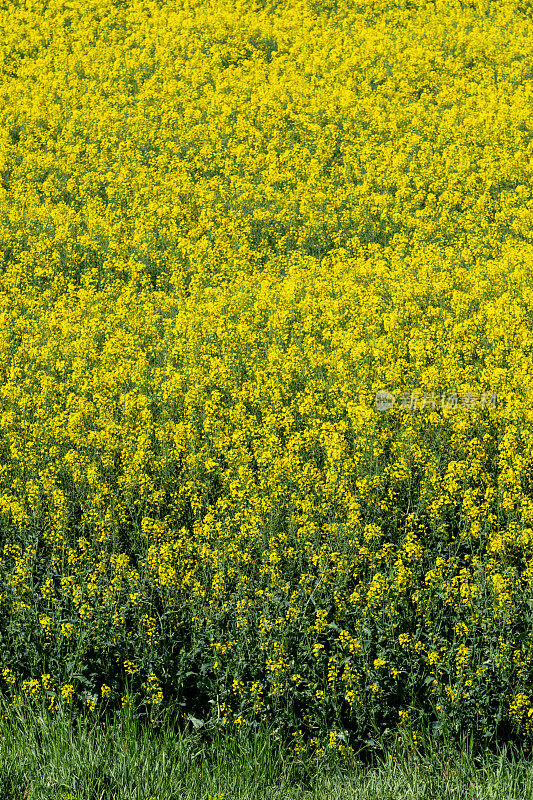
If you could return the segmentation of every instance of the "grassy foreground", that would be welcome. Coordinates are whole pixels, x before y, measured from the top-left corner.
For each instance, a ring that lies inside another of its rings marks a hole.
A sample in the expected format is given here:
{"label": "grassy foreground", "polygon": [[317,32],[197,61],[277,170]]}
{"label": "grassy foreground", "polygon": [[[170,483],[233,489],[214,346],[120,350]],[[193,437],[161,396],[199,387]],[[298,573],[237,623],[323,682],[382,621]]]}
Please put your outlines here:
{"label": "grassy foreground", "polygon": [[401,800],[409,798],[445,798],[522,799],[533,797],[533,764],[508,745],[496,751],[474,755],[471,739],[437,746],[425,738],[413,744],[413,736],[404,731],[391,741],[373,741],[374,756],[366,748],[364,759],[352,757],[342,763],[328,759],[300,761],[284,746],[278,731],[265,725],[253,731],[218,732],[214,729],[186,731],[177,728],[168,712],[164,718],[142,725],[127,702],[109,725],[87,715],[70,718],[62,712],[52,718],[43,707],[41,715],[5,707],[0,722],[0,800],[107,800],[115,797],[130,800],[224,800],[262,798],[297,800],[301,798],[376,800]]}
{"label": "grassy foreground", "polygon": [[376,755],[365,763],[354,757],[342,767],[338,764],[298,761],[284,747],[275,731],[263,727],[254,732],[238,730],[233,735],[179,731],[166,719],[150,726],[140,724],[128,704],[110,725],[90,721],[87,715],[69,721],[66,716],[32,715],[10,709],[0,723],[0,799],[5,800],[106,800],[114,798],[133,800],[243,800],[262,798],[292,800],[302,798],[376,800],[474,798],[511,800],[533,797],[533,765],[507,746],[497,752],[474,756],[468,742],[436,748],[427,742],[417,748],[408,734],[398,736],[393,746],[376,747]]}

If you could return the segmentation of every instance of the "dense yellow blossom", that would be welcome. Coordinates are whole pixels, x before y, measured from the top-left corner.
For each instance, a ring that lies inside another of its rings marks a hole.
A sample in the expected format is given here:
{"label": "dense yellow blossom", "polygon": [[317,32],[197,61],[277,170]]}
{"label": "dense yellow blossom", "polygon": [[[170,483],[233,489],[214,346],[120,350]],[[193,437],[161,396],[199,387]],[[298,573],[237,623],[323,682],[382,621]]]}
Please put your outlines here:
{"label": "dense yellow blossom", "polygon": [[0,577],[2,690],[13,703],[44,703],[52,714],[59,704],[94,713],[100,706],[181,704],[181,713],[240,727],[265,714],[296,737],[296,752],[304,754],[303,731],[317,752],[349,752],[349,740],[366,740],[371,727],[445,722],[456,733],[473,724],[481,738],[495,735],[498,715],[520,735],[532,738],[533,470],[532,100],[531,9],[519,0],[360,1],[304,0],[276,3],[151,0],[28,0],[3,4],[0,19]]}

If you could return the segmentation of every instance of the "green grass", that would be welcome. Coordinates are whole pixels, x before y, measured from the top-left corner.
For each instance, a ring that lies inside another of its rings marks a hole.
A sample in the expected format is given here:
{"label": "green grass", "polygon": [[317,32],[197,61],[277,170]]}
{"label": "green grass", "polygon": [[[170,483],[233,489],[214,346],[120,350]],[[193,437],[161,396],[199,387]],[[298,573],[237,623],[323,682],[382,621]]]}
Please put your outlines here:
{"label": "green grass", "polygon": [[315,798],[322,800],[410,800],[416,798],[446,800],[450,798],[504,800],[533,798],[533,765],[523,757],[517,760],[509,750],[473,759],[467,743],[455,748],[427,747],[425,757],[404,739],[366,765],[357,760],[340,765],[299,764],[290,756],[272,730],[266,728],[253,734],[179,732],[166,720],[153,727],[141,726],[126,706],[113,723],[92,722],[86,717],[73,722],[61,716],[51,719],[45,714],[5,708],[0,727],[0,800],[112,800],[194,800],[257,800],[261,798],[292,800]]}

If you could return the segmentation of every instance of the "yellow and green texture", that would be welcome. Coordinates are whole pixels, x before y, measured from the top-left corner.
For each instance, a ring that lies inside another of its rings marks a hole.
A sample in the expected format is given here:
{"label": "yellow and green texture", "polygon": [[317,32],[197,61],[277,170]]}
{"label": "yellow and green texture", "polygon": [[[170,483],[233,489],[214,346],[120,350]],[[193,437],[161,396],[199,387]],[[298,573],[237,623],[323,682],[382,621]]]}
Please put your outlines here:
{"label": "yellow and green texture", "polygon": [[[0,15],[0,668],[2,693],[12,704],[46,704],[47,710],[114,710],[132,698],[144,715],[170,706],[185,717],[242,727],[266,717],[290,736],[298,753],[353,750],[379,730],[471,732],[480,743],[504,737],[533,744],[533,280],[533,51],[533,6],[518,0],[475,0],[241,3],[3,0]],[[435,396],[438,402],[378,411],[377,391]],[[452,393],[497,394],[497,404],[441,404]]]}

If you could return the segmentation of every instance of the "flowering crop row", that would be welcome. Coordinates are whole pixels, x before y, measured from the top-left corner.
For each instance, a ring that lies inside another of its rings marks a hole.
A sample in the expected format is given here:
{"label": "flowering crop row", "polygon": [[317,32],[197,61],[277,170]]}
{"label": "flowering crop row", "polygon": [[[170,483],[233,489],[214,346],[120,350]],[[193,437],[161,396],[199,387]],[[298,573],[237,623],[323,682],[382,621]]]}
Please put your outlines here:
{"label": "flowering crop row", "polygon": [[[295,748],[348,752],[380,730],[427,725],[455,734],[469,728],[482,743],[503,735],[533,742],[533,467],[532,102],[531,8],[520,0],[307,2],[253,3],[76,0],[4,2],[0,16],[0,654],[1,691],[13,703],[44,702],[48,709],[115,708],[132,696],[144,714],[170,705],[190,719],[242,726],[266,716],[292,735]],[[400,401],[383,413],[374,405],[377,391],[485,397],[486,403],[428,403],[419,414]]]}

